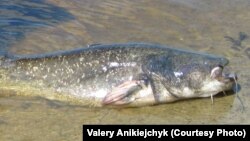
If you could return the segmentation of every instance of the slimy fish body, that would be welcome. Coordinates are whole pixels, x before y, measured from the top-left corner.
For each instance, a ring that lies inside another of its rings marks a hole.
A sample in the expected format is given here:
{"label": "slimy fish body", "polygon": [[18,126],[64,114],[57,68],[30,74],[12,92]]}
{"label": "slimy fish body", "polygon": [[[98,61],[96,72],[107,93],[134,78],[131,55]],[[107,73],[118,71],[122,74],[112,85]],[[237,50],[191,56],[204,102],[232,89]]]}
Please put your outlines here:
{"label": "slimy fish body", "polygon": [[49,89],[59,94],[62,93],[62,95],[73,97],[79,100],[84,99],[89,101],[93,101],[94,105],[103,106],[139,106],[152,105],[171,102],[183,99],[202,97],[209,97],[224,91],[232,89],[233,82],[233,74],[222,74],[223,68],[228,64],[228,60],[222,57],[171,48],[155,44],[137,43],[129,43],[127,44],[95,45],[88,48],[84,48],[67,51],[63,51],[46,54],[21,56],[9,55],[5,55],[1,57],[0,62],[1,81],[20,83],[29,83],[40,89]]}

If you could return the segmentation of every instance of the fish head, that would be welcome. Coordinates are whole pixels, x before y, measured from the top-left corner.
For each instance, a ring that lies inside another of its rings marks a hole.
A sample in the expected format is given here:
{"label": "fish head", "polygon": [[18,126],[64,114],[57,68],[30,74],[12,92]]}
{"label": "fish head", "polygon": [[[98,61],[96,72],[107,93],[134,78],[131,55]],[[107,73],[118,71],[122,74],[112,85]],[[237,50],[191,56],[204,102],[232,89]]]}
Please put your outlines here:
{"label": "fish head", "polygon": [[224,72],[224,68],[226,68],[226,66],[218,65],[216,66],[211,68],[207,74],[206,72],[206,76],[205,78],[202,82],[201,84],[202,84],[200,88],[197,89],[197,94],[199,94],[199,97],[205,97],[212,96],[221,92],[226,92],[224,91],[232,90],[234,85],[236,85],[237,80],[237,76],[236,73],[228,73]]}
{"label": "fish head", "polygon": [[[162,81],[167,90],[171,93],[177,97],[182,98],[208,97],[218,94],[218,93],[227,91],[232,89],[235,84],[238,76],[234,73],[227,73],[223,70],[227,69],[227,65],[229,61],[225,58],[221,57],[207,56],[206,55],[201,57],[202,56],[196,57],[199,59],[191,59],[192,61],[188,61],[183,60],[183,63],[176,64],[172,61],[174,68],[170,70],[174,73],[165,74],[167,75],[167,77],[163,77]],[[188,57],[187,60],[191,60]]]}

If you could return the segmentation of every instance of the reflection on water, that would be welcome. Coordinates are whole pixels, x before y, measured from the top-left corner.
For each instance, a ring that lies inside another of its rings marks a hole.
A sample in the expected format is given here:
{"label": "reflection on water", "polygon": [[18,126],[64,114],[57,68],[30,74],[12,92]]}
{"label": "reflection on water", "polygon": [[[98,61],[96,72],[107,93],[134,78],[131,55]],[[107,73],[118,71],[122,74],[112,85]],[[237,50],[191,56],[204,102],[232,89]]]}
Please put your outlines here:
{"label": "reflection on water", "polygon": [[250,113],[249,106],[250,102],[249,91],[250,82],[249,71],[250,65],[249,57],[250,39],[248,38],[250,34],[250,13],[247,11],[250,4],[249,0],[223,0],[219,2],[216,0],[157,0],[153,1],[149,0],[140,1],[126,0],[117,1],[115,0],[45,0],[0,0],[0,50],[4,52],[6,48],[13,53],[24,54],[48,52],[55,50],[62,50],[87,46],[87,44],[98,43],[131,42],[137,41],[152,42],[171,45],[177,47],[222,55],[226,57],[230,60],[230,64],[229,68],[237,73],[239,83],[241,87],[239,94],[245,107],[245,111],[241,111],[242,106],[239,100],[233,95],[229,95],[215,98],[212,105],[210,99],[197,99],[150,107],[122,109],[90,108],[58,101],[54,100],[49,100],[39,97],[33,97],[15,96],[16,92],[11,89],[7,92],[0,89],[0,140],[33,140],[43,136],[40,140],[81,140],[81,130],[82,124],[91,123],[97,123],[102,124],[111,123],[122,123],[127,124],[131,123],[146,124],[166,124],[177,123],[181,124],[204,123],[230,123],[250,123],[249,117]]}

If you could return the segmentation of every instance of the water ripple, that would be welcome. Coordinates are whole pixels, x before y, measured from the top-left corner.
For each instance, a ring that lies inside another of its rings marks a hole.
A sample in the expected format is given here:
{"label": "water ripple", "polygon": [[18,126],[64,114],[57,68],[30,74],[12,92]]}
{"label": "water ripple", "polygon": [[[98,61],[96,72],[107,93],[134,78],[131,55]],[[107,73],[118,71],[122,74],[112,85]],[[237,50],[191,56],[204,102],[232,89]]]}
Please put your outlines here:
{"label": "water ripple", "polygon": [[68,12],[63,8],[54,5],[46,2],[45,0],[11,0],[13,1],[5,0],[1,0],[0,3],[0,50],[5,50],[12,44],[17,42],[24,38],[26,33],[43,27],[54,26],[55,24],[59,24],[59,23],[74,19],[74,16]]}

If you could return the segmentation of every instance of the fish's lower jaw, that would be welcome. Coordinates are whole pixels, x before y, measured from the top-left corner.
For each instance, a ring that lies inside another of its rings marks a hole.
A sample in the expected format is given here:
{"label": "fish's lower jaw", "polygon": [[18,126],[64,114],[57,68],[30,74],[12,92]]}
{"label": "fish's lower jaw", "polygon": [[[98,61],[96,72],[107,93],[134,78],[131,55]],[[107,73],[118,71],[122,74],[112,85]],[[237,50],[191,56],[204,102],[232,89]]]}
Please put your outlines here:
{"label": "fish's lower jaw", "polygon": [[218,90],[220,89],[213,90],[212,89],[205,91],[203,89],[200,93],[200,95],[199,93],[197,97],[202,97],[200,98],[205,97],[210,97],[218,94],[224,90]]}
{"label": "fish's lower jaw", "polygon": [[208,81],[204,81],[202,88],[201,86],[199,97],[209,97],[217,94],[223,91],[229,90],[231,88],[230,84],[225,84],[219,81],[215,80],[216,81],[206,80]]}
{"label": "fish's lower jaw", "polygon": [[220,93],[220,91],[215,91],[213,92],[213,91],[208,93],[204,93],[198,97],[202,98],[209,97],[219,94],[217,93]]}
{"label": "fish's lower jaw", "polygon": [[174,94],[179,97],[172,101],[175,101],[183,99],[195,98],[202,97],[210,97],[215,95],[221,92],[221,90],[222,92],[221,87],[215,88],[216,89],[207,87],[200,89],[202,90],[196,91],[198,90],[194,90],[188,87],[184,87],[181,92],[180,90],[178,93]]}

